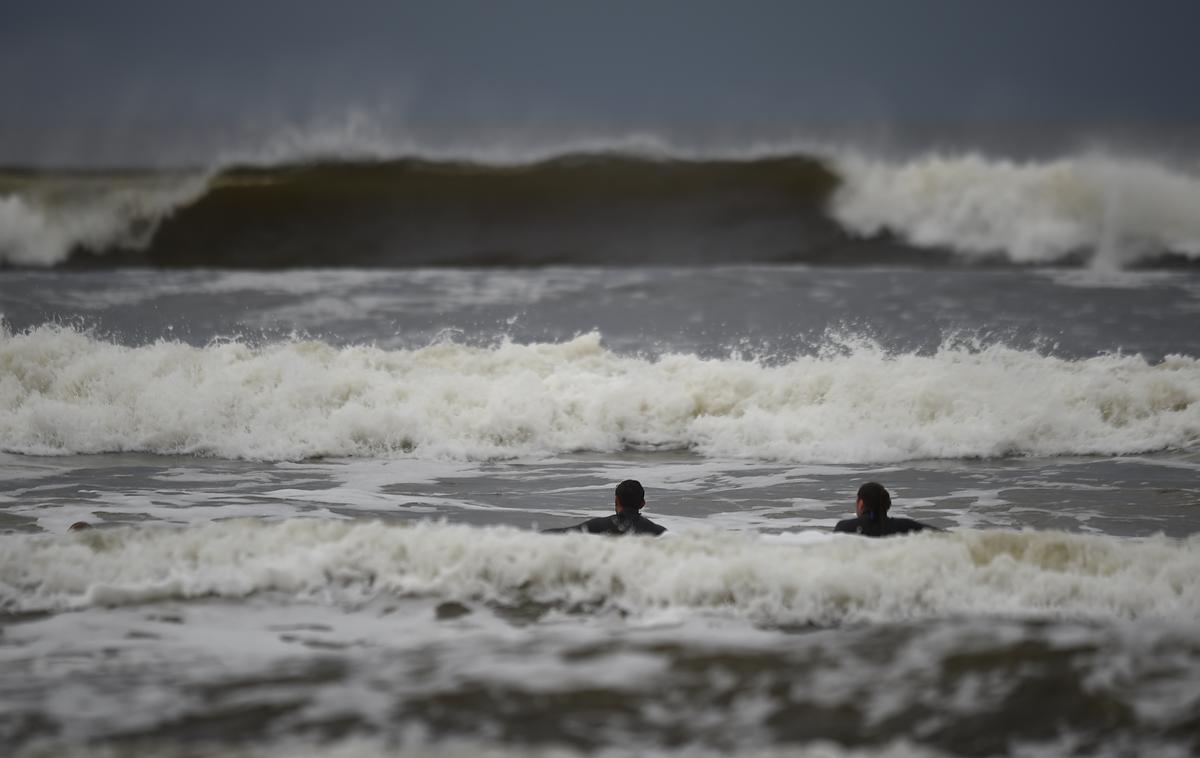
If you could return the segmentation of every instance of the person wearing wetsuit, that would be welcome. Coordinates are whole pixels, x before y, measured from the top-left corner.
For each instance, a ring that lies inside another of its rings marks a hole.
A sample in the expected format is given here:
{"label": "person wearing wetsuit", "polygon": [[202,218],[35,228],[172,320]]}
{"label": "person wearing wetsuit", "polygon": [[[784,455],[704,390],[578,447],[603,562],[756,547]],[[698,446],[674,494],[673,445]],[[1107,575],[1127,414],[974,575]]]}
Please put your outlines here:
{"label": "person wearing wetsuit", "polygon": [[641,516],[640,511],[645,506],[644,490],[640,482],[633,480],[626,480],[617,485],[614,504],[615,511],[614,515],[595,518],[573,526],[543,530],[543,533],[561,533],[578,531],[594,534],[603,534],[612,536],[631,534],[658,536],[665,532],[665,528]]}
{"label": "person wearing wetsuit", "polygon": [[867,482],[860,487],[857,494],[856,508],[857,518],[839,521],[833,531],[840,533],[849,533],[872,537],[888,536],[925,530],[942,531],[939,529],[908,518],[891,518],[887,516],[891,503],[890,493],[880,484],[875,482]]}

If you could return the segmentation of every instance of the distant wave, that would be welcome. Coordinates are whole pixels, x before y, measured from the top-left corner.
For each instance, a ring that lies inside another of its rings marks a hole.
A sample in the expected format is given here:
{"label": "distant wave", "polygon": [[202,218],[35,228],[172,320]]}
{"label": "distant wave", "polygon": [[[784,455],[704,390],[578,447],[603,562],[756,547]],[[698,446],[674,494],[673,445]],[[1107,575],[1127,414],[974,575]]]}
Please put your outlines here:
{"label": "distant wave", "polygon": [[597,143],[591,152],[536,154],[421,154],[400,158],[358,150],[351,159],[274,163],[263,160],[188,174],[86,174],[0,172],[0,264],[31,266],[85,265],[219,266],[223,267],[485,265],[795,262],[840,264],[975,261],[1024,263],[1086,262],[1115,268],[1163,259],[1200,261],[1200,177],[1155,162],[1088,156],[1027,164],[969,154],[888,161],[845,150],[782,151],[768,147],[713,155]]}
{"label": "distant wave", "polygon": [[309,601],[356,604],[378,597],[416,596],[517,605],[533,602],[565,610],[615,610],[636,615],[672,610],[726,613],[768,624],[832,624],[962,616],[1127,619],[1166,619],[1191,623],[1200,618],[1200,595],[1192,591],[1200,562],[1200,540],[1136,539],[1045,532],[973,531],[876,542],[846,537],[801,544],[773,544],[742,535],[699,533],[656,540],[600,540],[584,535],[550,536],[504,528],[477,528],[430,523],[402,526],[376,523],[294,520],[285,522],[225,521],[184,529],[167,528],[96,530],[79,536],[0,535],[0,611],[31,612],[209,597],[240,598],[269,591]]}
{"label": "distant wave", "polygon": [[288,341],[264,344],[216,343],[203,347],[163,341],[139,347],[120,346],[68,328],[40,327],[24,333],[0,333],[0,450],[34,455],[133,451],[274,460],[329,456],[409,455],[428,458],[483,459],[630,448],[689,449],[707,456],[840,463],[1025,455],[1122,454],[1186,447],[1200,443],[1200,359],[1173,355],[1156,364],[1131,354],[1067,360],[997,345],[974,348],[947,345],[932,354],[890,354],[871,343],[833,345],[822,355],[800,356],[780,364],[676,354],[653,359],[611,353],[594,333],[559,344],[502,344],[489,348],[440,343],[416,350],[386,350],[365,346],[335,347],[321,341]]}

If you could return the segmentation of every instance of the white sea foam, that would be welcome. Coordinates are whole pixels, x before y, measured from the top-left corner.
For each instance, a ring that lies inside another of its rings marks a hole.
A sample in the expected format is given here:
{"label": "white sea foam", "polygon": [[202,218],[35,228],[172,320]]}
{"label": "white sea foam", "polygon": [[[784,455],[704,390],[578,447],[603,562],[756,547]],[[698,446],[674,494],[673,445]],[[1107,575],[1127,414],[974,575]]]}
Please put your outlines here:
{"label": "white sea foam", "polygon": [[844,181],[830,208],[835,218],[852,232],[868,236],[888,231],[915,245],[947,248],[971,258],[998,254],[1016,262],[1049,262],[1077,253],[1087,253],[1096,267],[1117,268],[1143,258],[1169,252],[1200,259],[1200,176],[1147,160],[1116,158],[1095,154],[1043,162],[1020,162],[986,157],[980,154],[928,155],[902,160],[883,160],[847,151],[835,160]]}
{"label": "white sea foam", "polygon": [[234,599],[268,591],[311,601],[353,605],[379,597],[419,596],[506,604],[545,603],[556,607],[614,610],[635,614],[694,612],[728,614],[765,623],[830,623],[966,616],[1200,620],[1200,539],[1136,539],[1044,532],[984,531],[875,540],[847,536],[804,544],[784,544],[724,533],[689,534],[665,540],[596,538],[588,535],[545,535],[499,527],[479,528],[423,522],[411,526],[305,519],[280,522],[228,521],[187,528],[122,528],[56,536],[0,535],[0,609],[26,612],[216,596]]}
{"label": "white sea foam", "polygon": [[169,180],[155,179],[138,184],[74,188],[69,199],[52,200],[37,194],[0,194],[0,264],[51,266],[65,261],[76,247],[101,252],[114,247],[138,249],[149,243],[158,225],[169,213],[199,196],[207,186],[207,177],[193,176]]}
{"label": "white sea foam", "polygon": [[[402,749],[384,739],[350,738],[331,743],[318,744],[287,740],[275,745],[238,746],[195,744],[184,747],[169,742],[158,746],[139,744],[139,754],[165,758],[206,758],[210,756],[222,758],[395,758],[398,754],[410,758],[597,758],[728,758],[730,752],[694,746],[672,749],[643,746],[637,749],[609,748],[594,752],[559,746],[528,746],[513,748],[471,740],[464,740],[406,745]],[[901,741],[876,747],[849,748],[828,741],[816,741],[807,744],[767,748],[740,749],[735,754],[741,758],[941,758],[947,754],[937,750]],[[90,745],[84,748],[50,743],[48,747],[18,751],[17,756],[55,756],[59,758],[124,758],[130,754],[127,750],[100,745]],[[1051,752],[1041,754],[1026,750],[1023,756],[1059,755]]]}
{"label": "white sea foam", "polygon": [[909,459],[1072,454],[1124,454],[1190,446],[1200,439],[1200,360],[1175,355],[1153,364],[1137,356],[1104,355],[1084,360],[1067,360],[1000,346],[973,348],[947,346],[930,355],[891,354],[866,342],[774,365],[743,359],[704,359],[687,353],[648,358],[611,353],[594,332],[563,343],[473,347],[442,343],[415,350],[385,350],[368,346],[335,347],[320,341],[288,341],[265,344],[215,343],[201,348],[167,340],[135,348],[118,345],[69,328],[41,327],[22,333],[0,333],[0,449],[11,453],[52,454],[140,451],[269,460],[322,456],[399,455],[462,460],[643,447],[693,450],[709,456],[826,463],[885,462]]}

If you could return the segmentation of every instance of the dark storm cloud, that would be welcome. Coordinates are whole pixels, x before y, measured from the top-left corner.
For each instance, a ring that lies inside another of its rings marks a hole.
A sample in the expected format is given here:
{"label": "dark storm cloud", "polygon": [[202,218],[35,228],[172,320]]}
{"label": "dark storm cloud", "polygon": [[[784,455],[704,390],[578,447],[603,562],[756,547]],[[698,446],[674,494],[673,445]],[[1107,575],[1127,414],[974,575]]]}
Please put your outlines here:
{"label": "dark storm cloud", "polygon": [[252,124],[300,123],[355,107],[423,132],[534,128],[696,131],[770,128],[776,132],[839,124],[1176,124],[1200,121],[1194,33],[1200,26],[1200,2],[973,2],[969,0],[758,2],[374,2],[210,2],[6,3],[0,13],[0,160],[97,151],[129,155],[153,145],[219,138]]}

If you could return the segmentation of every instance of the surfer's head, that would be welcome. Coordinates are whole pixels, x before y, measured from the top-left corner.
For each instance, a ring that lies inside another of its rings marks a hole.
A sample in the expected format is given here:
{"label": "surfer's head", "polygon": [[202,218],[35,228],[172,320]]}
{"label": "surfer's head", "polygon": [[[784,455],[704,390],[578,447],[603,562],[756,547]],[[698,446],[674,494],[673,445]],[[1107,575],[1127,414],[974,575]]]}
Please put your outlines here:
{"label": "surfer's head", "polygon": [[615,507],[618,513],[624,512],[637,513],[645,504],[644,490],[640,482],[633,480],[625,480],[618,485],[616,489]]}
{"label": "surfer's head", "polygon": [[891,505],[890,493],[880,484],[876,482],[867,482],[860,487],[857,494],[856,509],[857,515],[866,522],[881,523],[886,517]]}

